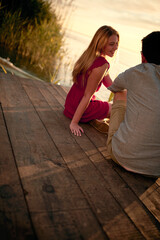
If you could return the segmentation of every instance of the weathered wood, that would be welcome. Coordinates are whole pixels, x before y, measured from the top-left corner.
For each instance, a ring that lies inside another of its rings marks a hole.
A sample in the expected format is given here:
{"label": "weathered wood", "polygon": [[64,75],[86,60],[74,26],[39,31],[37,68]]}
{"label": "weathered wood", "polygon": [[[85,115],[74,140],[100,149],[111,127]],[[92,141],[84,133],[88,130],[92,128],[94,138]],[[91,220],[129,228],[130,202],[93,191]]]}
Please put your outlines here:
{"label": "weathered wood", "polygon": [[21,181],[19,178],[18,170],[15,162],[14,155],[12,151],[12,147],[9,140],[8,136],[1,106],[0,107],[0,127],[1,131],[0,138],[0,240],[9,240],[36,239],[32,225],[27,205],[25,199],[25,191],[21,185]]}
{"label": "weathered wood", "polygon": [[[69,129],[69,124],[70,120],[63,115],[63,110],[66,94],[65,89],[60,86],[47,83],[0,74],[0,100],[2,104],[3,113],[1,111],[0,125],[7,132],[0,137],[0,143],[3,142],[4,135],[8,136],[8,146],[4,142],[3,153],[11,155],[11,160],[6,159],[6,163],[4,174],[0,176],[0,183],[3,185],[7,184],[8,176],[10,172],[10,160],[12,163],[12,177],[16,183],[16,187],[13,191],[18,191],[17,198],[9,203],[15,211],[10,212],[12,221],[12,230],[9,224],[2,233],[8,231],[9,237],[17,228],[17,237],[22,235],[19,227],[21,223],[15,220],[20,216],[25,227],[27,229],[28,239],[64,240],[91,239],[99,240],[108,239],[137,239],[160,239],[160,207],[159,203],[160,185],[159,179],[155,180],[150,178],[146,178],[137,174],[129,173],[117,165],[111,160],[106,160],[107,151],[106,146],[107,134],[98,133],[95,129],[88,124],[82,124],[85,132],[82,137],[76,137],[72,135]],[[4,226],[5,216],[7,212],[8,204],[7,207],[0,208],[2,215],[1,226]],[[2,200],[4,207],[7,201]],[[19,208],[15,207],[20,200]],[[26,221],[23,213],[26,212]],[[0,164],[4,165],[4,159]],[[7,238],[10,239],[21,239],[20,238]],[[3,176],[7,173],[7,178]],[[21,206],[24,206],[23,211]]]}
{"label": "weathered wood", "polygon": [[[0,80],[0,84],[2,87],[0,91],[1,100],[4,110],[7,125],[10,133],[10,137],[18,167],[19,172],[22,182],[23,187],[26,193],[26,199],[32,220],[38,239],[81,239],[82,235],[84,238],[97,236],[101,239],[108,239],[88,205],[86,200],[73,177],[62,158],[44,125],[41,121],[39,117],[22,86],[17,78],[12,78],[8,77],[6,87],[4,78]],[[51,128],[54,130],[55,119],[52,123],[52,118],[48,118],[52,112],[47,108],[41,108],[41,104],[39,110],[43,112],[48,120]],[[83,221],[80,225],[80,218],[84,219],[84,214],[88,215],[85,221],[85,226],[88,230],[86,233]],[[55,222],[56,215],[59,219],[61,215],[64,216],[59,223]],[[79,212],[79,219],[77,219],[77,212]],[[92,222],[92,228],[89,226]],[[46,230],[52,228],[52,231]],[[53,228],[54,225],[58,227]],[[39,224],[44,222],[44,224]]]}
{"label": "weathered wood", "polygon": [[[103,152],[103,149],[106,144],[106,139],[102,133],[101,135],[101,140],[97,138],[97,134],[93,134],[91,130],[86,127],[86,125],[82,125],[86,133],[90,140],[86,139],[88,143],[80,138],[76,138],[76,140],[90,158],[97,168],[102,174],[106,180],[106,185],[108,189],[112,193],[124,210],[129,216],[138,228],[147,239],[160,239],[160,226],[159,222],[160,214],[160,194],[156,191],[152,192],[146,199],[145,196],[149,194],[150,190],[158,187],[154,179],[148,178],[127,172],[120,167],[115,164],[110,160],[104,161],[104,157],[102,157],[106,155],[106,148]],[[66,94],[65,90],[56,85],[56,88],[63,100],[60,100],[63,106]],[[89,149],[93,148],[92,144],[96,145],[100,152],[94,152]],[[156,221],[152,215],[153,214],[158,221]],[[134,190],[137,196],[136,197],[133,193]],[[137,177],[141,179],[137,182]],[[148,207],[149,211],[145,208]],[[139,195],[142,194],[142,196]]]}
{"label": "weathered wood", "polygon": [[[78,155],[75,157],[70,155],[70,159],[73,159],[72,166],[68,165],[74,175],[76,179],[86,196],[91,206],[97,215],[102,225],[108,220],[112,219],[112,215],[115,214],[114,211],[110,212],[110,209],[117,209],[117,210],[121,216],[119,224],[108,224],[104,228],[109,236],[111,238],[115,238],[120,239],[120,234],[119,233],[123,230],[128,228],[131,232],[133,231],[134,236],[138,235],[137,230],[133,226],[135,225],[129,223],[130,221],[128,217],[124,214],[121,208],[119,208],[117,204],[111,194],[105,189],[106,184],[102,176],[97,176],[97,168],[93,167],[94,166],[90,160],[89,162],[85,155],[79,159],[80,155],[79,150],[76,146],[75,141],[75,137],[72,144],[71,139],[74,137],[70,136],[66,139],[70,139],[70,149],[74,143],[74,152]],[[54,95],[50,95],[46,88],[43,88],[39,82],[35,84],[39,86],[40,90],[46,98],[48,102],[54,109],[56,104],[54,98],[56,95],[59,99],[59,95],[55,92],[53,88],[48,88]],[[59,139],[56,139],[55,132],[53,138],[59,150],[68,164],[70,163],[66,157],[68,150],[69,149],[65,149],[65,145],[59,145]],[[58,106],[61,111],[56,111],[55,120],[57,116],[61,119],[66,118],[62,114],[62,106]],[[66,126],[65,122],[67,121],[63,121],[66,128],[58,129],[57,128],[57,132],[62,131],[66,137],[65,129],[68,128],[68,120]],[[32,102],[35,102],[34,98],[36,93],[29,94],[32,98]],[[84,135],[81,139],[82,143],[87,137]],[[92,145],[92,152],[96,150],[94,145]],[[108,206],[106,206],[105,199],[108,199]],[[85,141],[84,145],[88,148],[88,143]],[[123,238],[126,237],[123,232],[122,234]],[[74,164],[74,158],[77,158],[75,163]],[[93,171],[92,176],[89,176],[89,172],[91,174]],[[104,208],[102,215],[101,208]],[[47,126],[47,122],[44,122],[45,126]],[[37,99],[40,99],[40,96],[37,96]],[[41,119],[44,119],[44,116],[41,116]],[[101,200],[98,198],[101,194]],[[102,188],[99,187],[101,182]],[[123,223],[126,223],[124,228]],[[75,165],[77,170],[75,172]],[[123,221],[120,221],[122,217]],[[133,228],[132,231],[130,228]]]}

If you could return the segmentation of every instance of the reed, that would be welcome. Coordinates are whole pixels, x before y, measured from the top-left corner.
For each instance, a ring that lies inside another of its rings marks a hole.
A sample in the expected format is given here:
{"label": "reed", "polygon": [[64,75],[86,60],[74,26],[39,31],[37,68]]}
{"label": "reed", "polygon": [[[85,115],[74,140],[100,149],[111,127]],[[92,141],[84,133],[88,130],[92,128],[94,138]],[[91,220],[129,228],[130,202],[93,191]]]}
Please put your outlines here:
{"label": "reed", "polygon": [[[42,78],[47,81],[55,81],[56,75],[61,62],[64,55],[63,44],[63,40],[64,34],[62,30],[62,25],[56,15],[54,10],[51,10],[51,5],[47,2],[43,0],[27,0],[27,3],[30,2],[38,4],[32,14],[27,12],[29,8],[29,5],[28,7],[20,5],[24,1],[17,0],[18,4],[16,9],[12,6],[14,1],[9,0],[5,0],[5,6],[4,1],[0,0],[0,44],[1,48],[4,48],[7,53],[9,58],[15,53],[15,59],[12,59],[12,61],[20,64],[23,63],[29,71],[34,72],[38,76]],[[10,2],[10,7],[6,4]],[[39,10],[39,14],[37,13]]]}

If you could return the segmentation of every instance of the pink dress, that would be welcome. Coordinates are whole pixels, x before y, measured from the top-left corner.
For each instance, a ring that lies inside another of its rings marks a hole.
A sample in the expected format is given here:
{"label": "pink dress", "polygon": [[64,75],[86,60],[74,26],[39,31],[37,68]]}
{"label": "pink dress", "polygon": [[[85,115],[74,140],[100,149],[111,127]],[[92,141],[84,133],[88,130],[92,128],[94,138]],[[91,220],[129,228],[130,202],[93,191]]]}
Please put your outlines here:
{"label": "pink dress", "polygon": [[[83,87],[82,82],[82,75],[79,75],[76,83],[73,84],[66,98],[65,104],[64,115],[71,119],[72,119],[75,112],[84,94],[89,74],[93,69],[101,66],[105,64],[107,62],[109,67],[109,64],[106,59],[102,57],[97,57],[91,66],[87,71],[85,77],[85,83]],[[94,119],[98,119],[100,120],[106,118],[108,114],[109,109],[109,105],[108,102],[105,102],[100,100],[96,100],[94,95],[93,95],[87,108],[82,116],[80,120],[80,122],[88,122]],[[104,79],[100,82],[96,91],[98,91],[100,89],[102,82],[103,84]]]}

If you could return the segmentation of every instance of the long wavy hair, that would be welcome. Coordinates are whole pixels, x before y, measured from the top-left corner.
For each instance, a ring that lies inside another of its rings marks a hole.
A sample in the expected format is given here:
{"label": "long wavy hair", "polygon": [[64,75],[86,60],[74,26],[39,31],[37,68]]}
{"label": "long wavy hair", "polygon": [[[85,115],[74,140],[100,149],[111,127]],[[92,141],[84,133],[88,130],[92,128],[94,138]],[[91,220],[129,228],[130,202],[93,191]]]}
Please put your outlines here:
{"label": "long wavy hair", "polygon": [[119,41],[119,34],[116,30],[109,26],[104,25],[97,30],[90,43],[88,47],[83,53],[80,57],[75,64],[72,72],[73,82],[77,83],[77,76],[80,74],[84,75],[83,76],[83,83],[84,81],[84,76],[87,70],[92,64],[95,59],[102,54],[104,50],[108,40],[110,36],[115,35],[117,35]]}

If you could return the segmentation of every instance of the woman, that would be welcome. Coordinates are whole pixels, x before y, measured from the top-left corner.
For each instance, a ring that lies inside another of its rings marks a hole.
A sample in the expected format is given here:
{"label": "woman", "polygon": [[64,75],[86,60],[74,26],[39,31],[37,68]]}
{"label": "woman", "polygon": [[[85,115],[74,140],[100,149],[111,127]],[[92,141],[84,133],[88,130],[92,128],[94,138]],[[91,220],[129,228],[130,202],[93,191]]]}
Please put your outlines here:
{"label": "woman", "polygon": [[[109,76],[108,71],[110,66],[107,60],[106,61],[106,56],[113,57],[115,52],[118,48],[119,39],[119,35],[116,30],[109,26],[103,26],[98,29],[90,43],[88,47],[80,57],[75,64],[72,74],[73,78],[73,84],[67,96],[65,104],[64,114],[72,120],[70,124],[70,129],[73,134],[80,136],[83,131],[82,127],[79,126],[78,122],[89,122],[95,119],[101,120],[110,116],[111,104],[107,102],[100,101],[95,99],[94,93],[100,89],[102,82],[107,88],[113,83]],[[92,126],[95,123],[92,121]]]}

